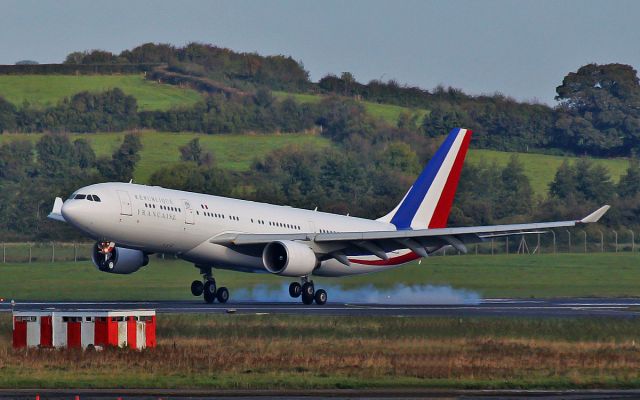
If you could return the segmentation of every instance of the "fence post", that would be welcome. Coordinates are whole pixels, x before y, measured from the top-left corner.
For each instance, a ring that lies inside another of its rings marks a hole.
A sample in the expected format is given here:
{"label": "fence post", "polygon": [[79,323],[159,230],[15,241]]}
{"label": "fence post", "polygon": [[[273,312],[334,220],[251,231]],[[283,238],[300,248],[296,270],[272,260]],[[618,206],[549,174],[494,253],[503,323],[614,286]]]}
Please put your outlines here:
{"label": "fence post", "polygon": [[494,253],[494,240],[492,237],[491,242],[491,254],[493,257]]}
{"label": "fence post", "polygon": [[585,230],[582,230],[582,231],[584,235],[584,253],[587,253],[587,234]]}
{"label": "fence post", "polygon": [[556,237],[555,232],[556,231],[552,230],[551,231],[553,238],[553,254],[556,254]]}
{"label": "fence post", "polygon": [[618,235],[616,231],[614,229],[613,231],[615,239],[615,251],[617,254],[618,250]]}
{"label": "fence post", "polygon": [[633,253],[635,249],[634,232],[633,230],[629,229],[629,230],[631,234],[632,249],[631,247],[632,254]]}
{"label": "fence post", "polygon": [[542,254],[541,241],[541,235],[539,232],[537,235],[537,245],[536,247],[539,254]]}
{"label": "fence post", "polygon": [[52,241],[52,257],[51,262],[54,263],[55,261],[55,242]]}
{"label": "fence post", "polygon": [[478,244],[476,244],[475,247],[475,255],[478,255]]}
{"label": "fence post", "polygon": [[77,243],[75,242],[73,243],[74,249],[74,262],[77,262]]}
{"label": "fence post", "polygon": [[569,252],[570,254],[572,249],[571,246],[571,232],[568,230],[565,231],[568,233],[568,246]]}
{"label": "fence post", "polygon": [[29,263],[33,262],[32,261],[32,243],[29,243]]}

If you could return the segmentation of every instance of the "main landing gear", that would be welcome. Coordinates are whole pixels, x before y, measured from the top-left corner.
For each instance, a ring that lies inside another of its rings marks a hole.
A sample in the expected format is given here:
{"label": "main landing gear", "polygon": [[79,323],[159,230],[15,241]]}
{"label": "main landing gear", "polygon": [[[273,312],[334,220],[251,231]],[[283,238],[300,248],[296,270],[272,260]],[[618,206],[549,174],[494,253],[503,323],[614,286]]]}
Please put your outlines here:
{"label": "main landing gear", "polygon": [[303,277],[301,280],[302,284],[297,282],[292,282],[289,287],[289,293],[292,298],[296,298],[301,297],[303,304],[308,305],[312,304],[315,300],[316,305],[324,305],[327,301],[327,292],[323,289],[315,290],[313,281],[309,281],[307,277]]}
{"label": "main landing gear", "polygon": [[200,270],[203,277],[203,281],[196,280],[191,283],[191,291],[194,296],[198,296],[203,295],[205,302],[210,304],[215,302],[215,300],[223,304],[227,302],[229,298],[229,290],[225,287],[217,288],[215,279],[212,277],[211,267],[205,267],[197,266]]}

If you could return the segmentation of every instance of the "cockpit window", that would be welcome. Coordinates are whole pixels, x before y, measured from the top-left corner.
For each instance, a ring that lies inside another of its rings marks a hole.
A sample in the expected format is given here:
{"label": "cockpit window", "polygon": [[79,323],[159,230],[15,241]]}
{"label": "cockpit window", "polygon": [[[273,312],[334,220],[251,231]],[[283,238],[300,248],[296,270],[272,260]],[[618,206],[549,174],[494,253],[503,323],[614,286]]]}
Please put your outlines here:
{"label": "cockpit window", "polygon": [[97,195],[93,195],[93,200],[97,202],[101,202],[101,200]]}
{"label": "cockpit window", "polygon": [[85,199],[86,195],[82,194],[77,194],[75,197],[75,199]]}

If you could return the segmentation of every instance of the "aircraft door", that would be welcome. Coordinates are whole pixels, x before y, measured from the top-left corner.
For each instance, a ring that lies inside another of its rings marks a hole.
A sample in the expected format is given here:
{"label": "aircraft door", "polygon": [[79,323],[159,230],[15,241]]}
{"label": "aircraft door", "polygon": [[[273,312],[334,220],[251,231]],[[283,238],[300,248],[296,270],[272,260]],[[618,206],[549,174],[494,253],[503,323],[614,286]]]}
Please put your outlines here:
{"label": "aircraft door", "polygon": [[117,190],[119,191],[117,191],[120,202],[121,211],[121,215],[126,215],[131,216],[132,214],[132,206],[129,194],[125,191]]}
{"label": "aircraft door", "polygon": [[188,224],[193,224],[195,223],[194,218],[194,211],[192,207],[191,206],[189,201],[184,199],[181,201],[183,201],[185,212],[185,223]]}
{"label": "aircraft door", "polygon": [[316,227],[314,221],[309,220],[308,222],[309,224],[310,233],[315,233],[316,231]]}

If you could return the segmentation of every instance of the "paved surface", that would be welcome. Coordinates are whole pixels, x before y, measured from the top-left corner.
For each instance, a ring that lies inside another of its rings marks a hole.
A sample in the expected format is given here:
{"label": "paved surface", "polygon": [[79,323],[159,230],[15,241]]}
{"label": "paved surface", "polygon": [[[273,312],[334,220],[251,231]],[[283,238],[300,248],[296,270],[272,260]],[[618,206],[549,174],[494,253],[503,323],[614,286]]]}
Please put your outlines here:
{"label": "paved surface", "polygon": [[222,305],[217,303],[209,305],[197,300],[189,301],[115,302],[57,302],[19,301],[12,305],[10,301],[0,302],[0,312],[9,312],[13,309],[20,310],[35,310],[51,308],[60,310],[83,309],[154,309],[161,313],[201,313],[276,314],[333,315],[356,316],[503,316],[514,317],[518,316],[531,317],[615,317],[630,318],[640,316],[640,298],[565,298],[561,299],[486,299],[475,305],[425,305],[329,303],[323,306],[305,306],[297,302],[264,303],[256,302],[229,303]]}
{"label": "paved surface", "polygon": [[61,389],[45,390],[28,389],[24,390],[0,390],[0,399],[34,399],[36,395],[40,395],[40,399],[59,400],[73,399],[76,395],[80,400],[99,399],[147,399],[151,400],[164,399],[205,399],[232,398],[237,400],[257,398],[262,399],[291,399],[312,400],[329,398],[336,399],[419,399],[426,398],[449,399],[565,399],[637,399],[640,395],[640,391],[636,390],[458,390],[419,389],[341,390],[293,390],[289,391],[269,390],[262,391],[236,390],[205,390],[135,389],[131,390],[125,389],[88,389],[72,390]]}

